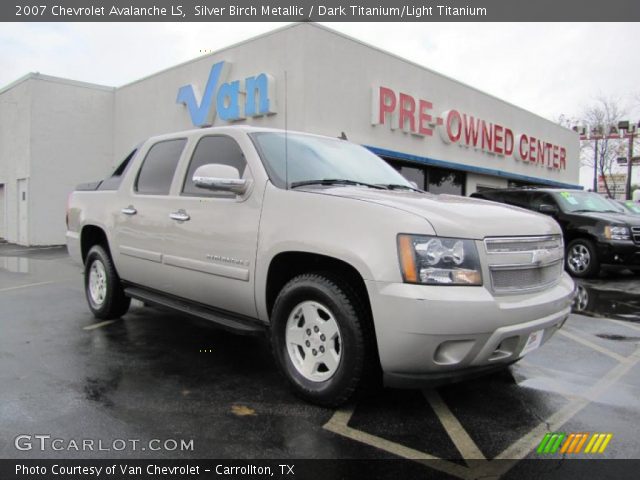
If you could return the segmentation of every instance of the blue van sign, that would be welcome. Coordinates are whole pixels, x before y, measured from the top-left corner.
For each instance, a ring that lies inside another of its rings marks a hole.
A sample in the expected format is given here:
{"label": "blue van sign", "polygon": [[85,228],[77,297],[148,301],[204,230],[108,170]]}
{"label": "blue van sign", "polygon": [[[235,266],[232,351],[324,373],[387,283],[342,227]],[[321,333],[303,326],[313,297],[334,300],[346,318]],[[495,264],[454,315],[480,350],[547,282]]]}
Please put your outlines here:
{"label": "blue van sign", "polygon": [[275,80],[271,75],[264,73],[245,78],[243,82],[239,80],[223,83],[218,87],[221,80],[225,78],[230,64],[224,61],[214,64],[211,70],[203,93],[198,103],[196,86],[189,84],[178,88],[177,103],[186,105],[193,125],[199,127],[212,125],[216,116],[221,120],[229,122],[243,120],[248,117],[257,117],[276,113],[275,94]]}

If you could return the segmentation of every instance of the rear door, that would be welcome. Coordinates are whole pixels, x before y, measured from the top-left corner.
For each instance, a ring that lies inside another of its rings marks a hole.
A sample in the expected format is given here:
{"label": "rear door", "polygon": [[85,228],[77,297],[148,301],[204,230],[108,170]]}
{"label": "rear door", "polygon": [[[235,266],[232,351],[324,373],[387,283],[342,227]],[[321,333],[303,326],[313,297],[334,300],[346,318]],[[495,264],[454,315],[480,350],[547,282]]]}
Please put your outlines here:
{"label": "rear door", "polygon": [[240,196],[230,193],[215,192],[197,187],[192,181],[193,174],[199,166],[212,163],[229,165],[238,169],[240,176],[253,182],[253,176],[241,147],[231,136],[217,134],[203,136],[198,141],[189,159],[182,184],[170,201],[170,205],[163,214],[168,217],[172,214],[168,231],[164,260],[171,283],[171,290],[175,295],[224,310],[252,317],[257,317],[254,293],[254,275],[261,205],[260,191],[250,187],[246,193]]}
{"label": "rear door", "polygon": [[184,137],[160,141],[150,146],[134,179],[123,184],[118,194],[118,203],[114,218],[113,241],[117,250],[115,257],[118,272],[124,280],[161,291],[169,291],[170,285],[163,268],[162,260],[167,232],[170,225],[168,197],[176,168],[187,141]]}

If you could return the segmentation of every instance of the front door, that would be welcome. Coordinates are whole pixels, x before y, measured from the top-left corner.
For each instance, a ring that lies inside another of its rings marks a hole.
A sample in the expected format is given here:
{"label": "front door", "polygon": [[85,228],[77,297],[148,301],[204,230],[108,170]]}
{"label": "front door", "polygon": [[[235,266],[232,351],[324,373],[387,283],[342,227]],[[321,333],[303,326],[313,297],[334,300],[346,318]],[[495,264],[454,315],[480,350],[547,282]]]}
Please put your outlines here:
{"label": "front door", "polygon": [[164,259],[168,276],[172,282],[171,290],[176,295],[224,310],[252,317],[257,317],[254,293],[254,275],[262,192],[248,190],[242,197],[231,193],[214,192],[196,187],[192,180],[193,174],[199,166],[213,163],[229,165],[237,168],[242,178],[251,180],[252,176],[241,149],[233,138],[222,135],[203,136],[195,147],[180,193],[171,198],[171,224],[168,230]]}

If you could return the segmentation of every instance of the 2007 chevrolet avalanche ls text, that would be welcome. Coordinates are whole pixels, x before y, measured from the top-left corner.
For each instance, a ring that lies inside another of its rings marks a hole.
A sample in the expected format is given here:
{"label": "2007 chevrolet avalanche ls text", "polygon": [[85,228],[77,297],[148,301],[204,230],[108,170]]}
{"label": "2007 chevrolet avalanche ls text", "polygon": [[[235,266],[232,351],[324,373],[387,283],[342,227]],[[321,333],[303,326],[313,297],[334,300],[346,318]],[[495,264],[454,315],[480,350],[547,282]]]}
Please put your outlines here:
{"label": "2007 chevrolet avalanche ls text", "polygon": [[242,126],[199,129],[155,137],[143,142],[106,180],[81,186],[70,196],[67,214],[69,252],[85,267],[85,290],[90,310],[100,320],[125,315],[132,297],[211,320],[238,333],[269,333],[277,364],[299,395],[321,405],[339,405],[381,377],[388,386],[408,386],[475,375],[508,366],[549,339],[568,317],[575,284],[563,270],[563,240],[558,224],[546,216],[499,204],[457,196],[433,195],[416,189],[384,161],[359,145],[335,138]]}

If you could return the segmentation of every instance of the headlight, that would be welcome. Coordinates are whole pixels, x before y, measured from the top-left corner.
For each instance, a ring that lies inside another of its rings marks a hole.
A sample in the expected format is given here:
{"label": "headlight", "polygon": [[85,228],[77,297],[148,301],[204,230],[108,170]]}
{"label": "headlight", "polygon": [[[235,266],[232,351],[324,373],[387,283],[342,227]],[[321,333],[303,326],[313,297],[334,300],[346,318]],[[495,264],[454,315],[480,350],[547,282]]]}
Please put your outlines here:
{"label": "headlight", "polygon": [[449,285],[482,285],[482,279],[480,263],[475,244],[472,240],[416,235],[400,234],[398,238],[398,247],[400,263],[404,281],[408,283]]}
{"label": "headlight", "polygon": [[604,231],[604,235],[606,239],[613,240],[629,240],[630,236],[629,229],[625,226],[606,225]]}

